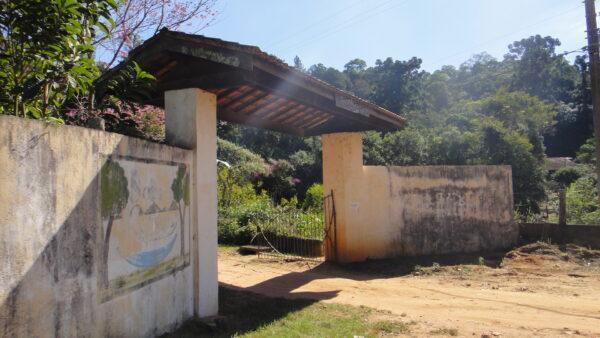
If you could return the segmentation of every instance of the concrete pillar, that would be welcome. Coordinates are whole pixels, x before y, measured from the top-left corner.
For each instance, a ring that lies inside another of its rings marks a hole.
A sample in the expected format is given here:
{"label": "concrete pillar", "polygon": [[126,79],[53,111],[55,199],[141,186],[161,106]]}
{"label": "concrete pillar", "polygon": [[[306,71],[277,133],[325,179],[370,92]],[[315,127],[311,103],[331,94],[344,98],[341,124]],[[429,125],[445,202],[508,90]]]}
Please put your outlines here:
{"label": "concrete pillar", "polygon": [[348,262],[353,261],[355,256],[360,255],[360,247],[353,235],[360,226],[359,221],[356,217],[360,209],[363,169],[362,133],[336,133],[322,135],[323,171],[323,180],[324,192],[327,196],[333,190],[336,213],[336,254],[333,253],[333,248],[326,247],[326,257],[329,261],[336,257],[338,262]]}
{"label": "concrete pillar", "polygon": [[195,150],[192,172],[193,192],[193,207],[192,237],[192,258],[194,281],[194,312],[197,317],[205,317],[218,315],[217,239],[217,179],[216,156],[217,147],[216,136],[216,118],[217,106],[216,95],[199,89],[184,89],[165,92],[165,102],[166,114],[165,118],[167,143],[176,146]]}

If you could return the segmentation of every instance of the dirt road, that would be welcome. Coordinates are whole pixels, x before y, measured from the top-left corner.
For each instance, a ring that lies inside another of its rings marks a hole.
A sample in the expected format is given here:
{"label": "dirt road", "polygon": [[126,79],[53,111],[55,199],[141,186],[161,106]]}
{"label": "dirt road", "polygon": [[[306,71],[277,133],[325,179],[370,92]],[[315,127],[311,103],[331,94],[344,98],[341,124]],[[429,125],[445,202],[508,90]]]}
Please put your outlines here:
{"label": "dirt road", "polygon": [[323,263],[287,262],[250,256],[241,256],[234,252],[222,252],[219,257],[219,280],[223,286],[243,289],[270,296],[293,298],[303,297],[332,302],[366,306],[386,311],[402,320],[415,323],[413,333],[417,335],[425,335],[435,329],[457,329],[460,336],[568,336],[576,335],[600,337],[600,255],[592,258],[572,253],[561,252],[555,247],[548,246],[513,252],[503,259],[502,266],[494,268],[483,265],[434,265],[428,268],[410,268],[414,271],[408,274],[405,267],[397,267],[401,262],[370,263],[357,266],[341,267]]}

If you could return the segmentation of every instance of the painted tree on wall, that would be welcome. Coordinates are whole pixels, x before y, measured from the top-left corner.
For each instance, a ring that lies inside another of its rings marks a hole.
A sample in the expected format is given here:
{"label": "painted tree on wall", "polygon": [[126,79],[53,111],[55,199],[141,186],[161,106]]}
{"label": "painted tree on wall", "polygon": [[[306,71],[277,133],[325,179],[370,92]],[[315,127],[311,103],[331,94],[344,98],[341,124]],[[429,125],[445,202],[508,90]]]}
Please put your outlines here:
{"label": "painted tree on wall", "polygon": [[180,217],[180,239],[181,243],[180,252],[182,257],[184,254],[184,229],[185,213],[186,207],[190,204],[189,181],[189,175],[187,172],[185,164],[180,164],[177,173],[177,175],[173,182],[171,186],[172,191],[174,200],[178,203],[178,209]]}
{"label": "painted tree on wall", "polygon": [[102,250],[102,265],[103,269],[101,278],[104,286],[108,286],[108,261],[110,238],[115,217],[119,216],[125,207],[129,197],[128,182],[123,169],[118,163],[109,159],[104,165],[101,170],[101,215],[103,220],[108,220],[107,226],[104,236]]}

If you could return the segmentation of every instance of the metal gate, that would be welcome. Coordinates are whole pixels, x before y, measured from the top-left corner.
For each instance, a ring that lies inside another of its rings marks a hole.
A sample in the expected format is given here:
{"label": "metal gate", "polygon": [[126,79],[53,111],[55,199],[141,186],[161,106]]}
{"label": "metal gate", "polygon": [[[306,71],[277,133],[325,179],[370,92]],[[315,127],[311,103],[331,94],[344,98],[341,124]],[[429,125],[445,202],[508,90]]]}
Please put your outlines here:
{"label": "metal gate", "polygon": [[324,233],[324,239],[323,248],[325,257],[337,262],[337,238],[336,215],[335,203],[333,190],[331,190],[330,194],[326,195],[323,200]]}
{"label": "metal gate", "polygon": [[302,226],[301,220],[294,219],[294,215],[287,216],[277,220],[276,229],[285,228],[285,232],[279,231],[275,231],[275,227],[259,229],[249,245],[241,248],[256,252],[260,256],[266,256],[282,258],[288,260],[295,260],[299,259],[321,261],[326,257],[336,257],[336,215],[333,191],[323,198],[323,207],[322,222],[320,227],[307,228]]}

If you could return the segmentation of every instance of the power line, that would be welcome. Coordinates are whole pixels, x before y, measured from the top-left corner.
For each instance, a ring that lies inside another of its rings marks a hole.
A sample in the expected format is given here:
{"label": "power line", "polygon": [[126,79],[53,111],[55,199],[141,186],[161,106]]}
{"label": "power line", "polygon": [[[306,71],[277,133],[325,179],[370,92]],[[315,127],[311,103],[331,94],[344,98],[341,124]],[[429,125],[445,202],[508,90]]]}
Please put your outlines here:
{"label": "power line", "polygon": [[[486,76],[502,77],[500,76],[511,75],[515,72],[514,66],[513,68],[510,64],[508,68],[502,69],[497,70],[495,73],[489,74]],[[583,47],[575,50],[562,52],[555,55],[555,57],[560,57],[565,56],[572,53],[585,53],[587,49],[587,45]],[[460,84],[464,86],[464,85],[468,85],[476,81],[477,81],[481,80],[473,77],[470,77],[470,78],[464,81],[460,81]]]}
{"label": "power line", "polygon": [[476,45],[467,50],[464,50],[442,58],[435,60],[434,63],[438,64],[443,62],[456,56],[461,55],[473,50],[473,48],[477,48],[488,44],[504,38],[508,36],[512,35],[525,29],[535,27],[541,24],[560,16],[564,15],[582,7],[584,5],[579,5],[568,10],[549,17],[536,22],[530,25],[524,26],[517,30],[494,38],[483,42]]}
{"label": "power line", "polygon": [[325,21],[335,17],[363,2],[363,0],[359,0],[339,11],[337,11],[330,15],[320,20],[310,24],[278,40],[274,42],[265,44],[265,48],[270,48],[280,44],[285,41],[294,36],[302,33],[313,28],[317,25]]}
{"label": "power line", "polygon": [[[347,28],[357,23],[366,21],[367,20],[384,12],[388,11],[405,3],[405,1],[398,3],[386,8],[382,8],[383,7],[393,2],[393,0],[389,0],[391,1],[384,2],[368,11],[362,13],[344,22],[339,25],[333,27],[329,30],[305,40],[304,40],[299,43],[294,44],[284,51],[284,53],[293,48],[298,48],[306,46],[323,39],[331,35]],[[383,9],[378,11],[377,12],[378,7]]]}
{"label": "power line", "polygon": [[[290,50],[290,49],[302,47],[313,43],[319,41],[328,36],[351,26],[357,23],[362,22],[391,9],[399,6],[406,3],[407,0],[392,5],[392,6],[384,8],[383,7],[393,2],[395,0],[390,0],[384,2],[365,12],[359,14],[340,24],[335,26],[328,30],[319,34],[311,36],[307,39],[301,41],[291,45],[287,48],[279,52],[284,53]],[[378,11],[377,10],[383,8],[383,9]]]}

